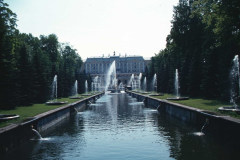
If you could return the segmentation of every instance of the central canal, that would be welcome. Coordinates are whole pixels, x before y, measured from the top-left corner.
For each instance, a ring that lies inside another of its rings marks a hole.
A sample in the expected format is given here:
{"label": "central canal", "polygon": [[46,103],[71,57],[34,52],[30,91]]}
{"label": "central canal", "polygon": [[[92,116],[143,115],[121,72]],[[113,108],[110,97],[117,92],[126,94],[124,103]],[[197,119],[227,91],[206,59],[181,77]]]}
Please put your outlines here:
{"label": "central canal", "polygon": [[170,116],[159,114],[155,109],[147,108],[140,102],[124,93],[118,94],[105,95],[89,106],[87,110],[78,113],[70,117],[60,124],[44,133],[41,133],[44,139],[40,140],[31,140],[14,151],[6,155],[5,159],[63,159],[72,160],[76,159],[93,160],[143,160],[160,159],[164,160],[173,159],[199,159],[203,160],[224,159],[237,159],[237,149],[230,143],[219,140],[216,136],[206,134],[205,136],[197,136],[192,133],[199,132],[200,129],[180,121]]}

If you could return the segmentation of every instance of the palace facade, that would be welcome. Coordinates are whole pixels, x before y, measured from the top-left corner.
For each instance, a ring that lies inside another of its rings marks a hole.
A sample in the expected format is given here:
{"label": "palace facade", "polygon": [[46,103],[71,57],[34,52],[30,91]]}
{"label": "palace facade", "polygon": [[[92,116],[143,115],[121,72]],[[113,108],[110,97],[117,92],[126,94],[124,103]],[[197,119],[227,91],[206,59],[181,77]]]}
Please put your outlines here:
{"label": "palace facade", "polygon": [[147,64],[142,56],[115,56],[115,52],[113,56],[106,57],[88,58],[87,58],[84,65],[85,72],[86,74],[90,74],[92,78],[96,77],[97,76],[102,78],[103,79],[105,78],[105,74],[106,74],[113,61],[115,61],[116,67],[116,74],[118,81],[118,83],[122,82],[126,86],[132,74],[137,75],[140,73],[144,73]]}

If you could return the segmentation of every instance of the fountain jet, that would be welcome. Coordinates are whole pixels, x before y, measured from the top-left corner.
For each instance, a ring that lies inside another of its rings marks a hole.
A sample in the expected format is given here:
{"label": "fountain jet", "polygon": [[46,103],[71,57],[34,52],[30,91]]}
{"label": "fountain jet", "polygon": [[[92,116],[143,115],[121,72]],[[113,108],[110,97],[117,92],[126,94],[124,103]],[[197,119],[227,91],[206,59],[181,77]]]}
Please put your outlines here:
{"label": "fountain jet", "polygon": [[52,90],[51,99],[54,100],[54,97],[57,102],[57,75],[55,75],[52,83]]}
{"label": "fountain jet", "polygon": [[[156,88],[156,91],[157,91],[157,81],[156,81],[156,77],[158,77],[156,76],[156,72],[153,77],[152,86],[153,87],[153,91],[155,91],[155,88]],[[156,86],[156,87],[155,87]]]}
{"label": "fountain jet", "polygon": [[[66,102],[68,101],[64,102],[57,101],[57,75],[55,75],[53,80],[52,87],[51,101],[45,103],[48,105],[58,105],[68,103]],[[54,98],[55,95],[55,100]]]}
{"label": "fountain jet", "polygon": [[147,83],[146,80],[147,82],[146,78],[146,76],[144,79],[143,86],[145,93],[147,90]]}
{"label": "fountain jet", "polygon": [[85,84],[85,93],[88,93],[88,83],[86,79]]}
{"label": "fountain jet", "polygon": [[236,55],[233,60],[233,64],[230,73],[230,83],[231,87],[230,92],[230,103],[233,105],[229,107],[219,107],[218,110],[224,112],[237,112],[238,114],[240,113],[240,109],[238,105],[237,106],[237,101],[239,97],[240,91],[240,85],[239,68],[239,59],[238,55]]}
{"label": "fountain jet", "polygon": [[176,69],[175,74],[175,84],[174,82],[175,86],[175,93],[177,98],[180,97],[179,90],[180,87],[179,84],[178,69]]}
{"label": "fountain jet", "polygon": [[138,87],[140,91],[141,89],[141,85],[142,73],[140,73],[138,79],[139,83],[139,87]]}
{"label": "fountain jet", "polygon": [[178,69],[176,69],[175,72],[175,79],[174,83],[175,89],[175,93],[176,97],[171,98],[167,98],[167,100],[187,100],[190,98],[188,97],[180,97],[179,88],[180,88],[179,79]]}
{"label": "fountain jet", "polygon": [[117,88],[116,72],[116,66],[115,61],[113,61],[107,73],[106,78],[105,93],[106,93],[110,86],[110,88],[116,90]]}

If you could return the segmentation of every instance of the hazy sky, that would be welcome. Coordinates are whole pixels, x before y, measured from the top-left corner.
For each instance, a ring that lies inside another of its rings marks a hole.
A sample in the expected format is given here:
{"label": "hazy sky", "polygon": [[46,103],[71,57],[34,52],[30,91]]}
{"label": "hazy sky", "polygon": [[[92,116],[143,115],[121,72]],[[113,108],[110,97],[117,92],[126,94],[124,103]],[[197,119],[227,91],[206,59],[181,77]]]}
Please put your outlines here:
{"label": "hazy sky", "polygon": [[150,57],[159,52],[160,50],[165,48],[166,38],[170,31],[171,23],[173,12],[173,5],[177,4],[178,0],[5,0],[5,2],[9,4],[10,9],[17,14],[18,20],[17,24],[20,32],[31,33],[35,36],[46,35],[53,33],[57,35],[60,42],[69,42],[78,52],[83,59],[89,57],[106,55],[107,56],[115,51],[117,54],[121,53],[121,55],[141,55],[145,57]]}

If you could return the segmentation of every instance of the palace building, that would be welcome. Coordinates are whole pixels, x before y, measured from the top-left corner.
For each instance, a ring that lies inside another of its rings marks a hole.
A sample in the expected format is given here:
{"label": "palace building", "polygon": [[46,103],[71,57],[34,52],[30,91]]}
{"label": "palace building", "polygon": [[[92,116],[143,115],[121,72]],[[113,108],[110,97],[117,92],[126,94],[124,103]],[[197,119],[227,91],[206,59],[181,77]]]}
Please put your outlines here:
{"label": "palace building", "polygon": [[114,51],[114,53],[113,56],[103,57],[91,58],[87,58],[84,65],[84,69],[86,74],[90,74],[92,78],[97,77],[95,76],[102,77],[103,80],[107,72],[113,61],[115,61],[116,67],[116,74],[118,81],[123,83],[126,86],[132,74],[138,75],[140,73],[144,73],[147,63],[142,56],[116,56]]}

